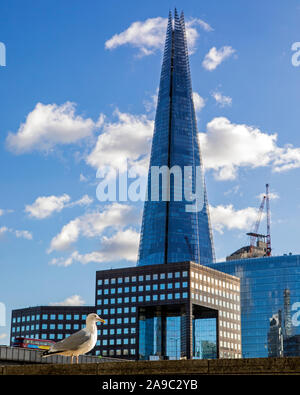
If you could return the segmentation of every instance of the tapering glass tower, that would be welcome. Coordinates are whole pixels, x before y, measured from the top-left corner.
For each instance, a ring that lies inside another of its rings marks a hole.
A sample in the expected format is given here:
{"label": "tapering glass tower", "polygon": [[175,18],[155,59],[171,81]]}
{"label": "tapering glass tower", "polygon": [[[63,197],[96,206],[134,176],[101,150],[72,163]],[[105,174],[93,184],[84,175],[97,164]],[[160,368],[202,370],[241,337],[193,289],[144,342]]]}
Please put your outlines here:
{"label": "tapering glass tower", "polygon": [[[175,8],[174,21],[170,12],[168,22],[158,98],[148,180],[148,193],[144,208],[138,259],[138,266],[154,264],[162,264],[186,261],[192,261],[204,265],[211,264],[214,260],[214,249],[208,209],[206,190],[202,166],[202,161],[199,144],[196,118],[192,94],[192,90],[184,19],[183,12],[179,18]],[[169,169],[169,173],[162,170]]]}

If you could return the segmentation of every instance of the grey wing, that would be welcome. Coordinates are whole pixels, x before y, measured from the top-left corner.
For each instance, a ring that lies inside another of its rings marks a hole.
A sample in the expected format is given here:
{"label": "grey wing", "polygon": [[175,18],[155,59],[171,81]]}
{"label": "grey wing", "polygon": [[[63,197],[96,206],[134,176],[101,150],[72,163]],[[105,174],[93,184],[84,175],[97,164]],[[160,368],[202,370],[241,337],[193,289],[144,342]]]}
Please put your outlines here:
{"label": "grey wing", "polygon": [[82,346],[83,344],[89,340],[90,340],[90,335],[83,329],[79,331],[78,331],[61,341],[56,343],[52,346],[50,351],[60,351],[75,350]]}

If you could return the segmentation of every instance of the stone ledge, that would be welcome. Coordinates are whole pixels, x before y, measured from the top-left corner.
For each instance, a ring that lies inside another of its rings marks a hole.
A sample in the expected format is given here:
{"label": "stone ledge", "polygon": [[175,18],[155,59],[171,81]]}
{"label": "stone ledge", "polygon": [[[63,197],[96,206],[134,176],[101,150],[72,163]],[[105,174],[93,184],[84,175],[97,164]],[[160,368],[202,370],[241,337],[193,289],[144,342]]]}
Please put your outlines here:
{"label": "stone ledge", "polygon": [[267,358],[245,359],[235,359],[229,360],[225,359],[215,360],[191,360],[169,361],[162,361],[114,362],[108,362],[101,364],[97,363],[73,364],[44,364],[22,365],[8,365],[0,366],[0,375],[169,375],[181,374],[190,375],[205,375],[209,374],[216,375],[220,374],[224,375],[229,374],[264,374],[291,374],[300,375],[300,357],[292,357],[290,358]]}

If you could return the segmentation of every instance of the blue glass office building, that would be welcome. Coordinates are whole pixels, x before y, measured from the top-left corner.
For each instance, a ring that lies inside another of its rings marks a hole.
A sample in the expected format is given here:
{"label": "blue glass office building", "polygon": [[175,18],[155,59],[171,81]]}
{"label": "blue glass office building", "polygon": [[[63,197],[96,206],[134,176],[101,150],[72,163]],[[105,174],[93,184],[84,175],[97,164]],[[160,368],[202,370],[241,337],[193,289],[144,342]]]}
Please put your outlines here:
{"label": "blue glass office building", "polygon": [[[158,98],[148,180],[148,200],[145,201],[139,250],[138,266],[179,262],[191,261],[204,265],[214,262],[214,249],[208,209],[206,190],[202,166],[195,112],[192,95],[192,90],[184,18],[182,13],[180,19],[175,9],[174,21],[170,12],[168,23]],[[170,176],[162,171],[159,179],[154,177],[154,169],[170,169]]]}
{"label": "blue glass office building", "polygon": [[243,358],[263,357],[300,356],[300,255],[279,256],[236,260],[213,264],[211,267],[240,278],[242,350]]}

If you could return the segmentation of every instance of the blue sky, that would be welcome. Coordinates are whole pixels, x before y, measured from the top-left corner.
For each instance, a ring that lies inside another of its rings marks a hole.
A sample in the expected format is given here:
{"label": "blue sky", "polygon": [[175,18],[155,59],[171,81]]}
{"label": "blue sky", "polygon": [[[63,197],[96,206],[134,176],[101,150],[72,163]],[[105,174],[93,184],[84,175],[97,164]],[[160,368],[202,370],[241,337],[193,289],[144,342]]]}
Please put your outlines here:
{"label": "blue sky", "polygon": [[[0,67],[1,104],[0,109],[0,268],[0,301],[6,305],[8,324],[11,309],[53,303],[71,303],[94,304],[95,270],[135,264],[142,203],[123,202],[105,203],[97,201],[97,165],[123,165],[126,157],[133,164],[144,165],[150,148],[162,56],[166,18],[170,9],[184,10],[189,40],[192,81],[212,219],[217,259],[221,259],[248,242],[245,233],[252,229],[260,202],[259,197],[268,181],[271,187],[272,231],[273,254],[298,253],[298,227],[300,208],[300,188],[298,183],[300,168],[299,102],[300,67],[293,67],[291,45],[300,41],[300,1],[256,0],[159,1],[143,2],[133,0],[104,2],[93,0],[85,1],[11,0],[0,3],[0,41],[6,45],[6,67]],[[8,325],[0,328],[0,342],[8,342]],[[265,230],[265,221],[261,221],[261,231]]]}

